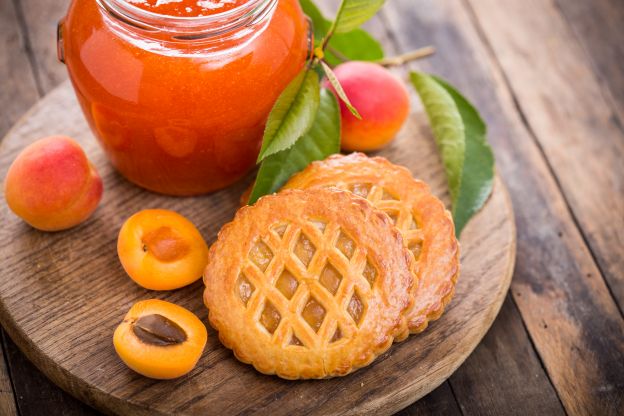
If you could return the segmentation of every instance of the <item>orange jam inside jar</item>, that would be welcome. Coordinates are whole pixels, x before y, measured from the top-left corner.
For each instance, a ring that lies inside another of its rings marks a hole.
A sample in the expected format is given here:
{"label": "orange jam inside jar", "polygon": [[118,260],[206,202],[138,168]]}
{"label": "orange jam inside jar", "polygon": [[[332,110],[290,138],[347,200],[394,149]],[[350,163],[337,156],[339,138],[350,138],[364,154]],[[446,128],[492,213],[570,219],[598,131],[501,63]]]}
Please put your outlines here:
{"label": "orange jam inside jar", "polygon": [[73,0],[67,16],[59,25],[59,56],[66,64],[77,96],[86,118],[113,165],[129,180],[149,190],[172,195],[196,195],[223,188],[238,180],[254,166],[268,115],[279,94],[303,67],[311,49],[310,29],[297,0]]}

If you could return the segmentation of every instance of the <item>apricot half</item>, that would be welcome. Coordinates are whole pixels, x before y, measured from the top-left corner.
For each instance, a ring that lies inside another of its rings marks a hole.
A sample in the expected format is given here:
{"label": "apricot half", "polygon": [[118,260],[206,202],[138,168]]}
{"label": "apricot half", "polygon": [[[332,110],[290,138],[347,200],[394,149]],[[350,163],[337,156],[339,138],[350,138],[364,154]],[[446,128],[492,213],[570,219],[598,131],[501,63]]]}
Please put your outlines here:
{"label": "apricot half", "polygon": [[207,331],[203,323],[193,313],[182,307],[165,301],[153,299],[137,302],[132,306],[121,323],[114,332],[113,341],[116,352],[127,366],[138,373],[154,379],[172,379],[185,375],[195,367],[203,351],[207,341]]}
{"label": "apricot half", "polygon": [[118,239],[117,250],[122,265],[127,273],[136,283],[145,288],[153,290],[171,290],[183,287],[196,281],[201,277],[208,260],[208,247],[198,230],[188,219],[173,211],[157,209],[142,210],[130,217],[121,228]]}
{"label": "apricot half", "polygon": [[26,222],[35,228],[45,231],[56,231],[70,228],[86,220],[94,211],[100,202],[103,191],[102,180],[78,143],[66,136],[51,136],[37,141],[29,145],[19,154],[10,167],[5,180],[4,191],[7,203],[11,210]]}
{"label": "apricot half", "polygon": [[361,115],[361,120],[352,115],[344,103],[340,100],[342,127],[341,147],[348,151],[371,151],[380,149],[389,143],[396,135],[404,124],[409,114],[410,108],[409,94],[407,89],[400,79],[381,66],[373,63],[352,61],[337,66],[334,71],[346,94],[353,105]]}

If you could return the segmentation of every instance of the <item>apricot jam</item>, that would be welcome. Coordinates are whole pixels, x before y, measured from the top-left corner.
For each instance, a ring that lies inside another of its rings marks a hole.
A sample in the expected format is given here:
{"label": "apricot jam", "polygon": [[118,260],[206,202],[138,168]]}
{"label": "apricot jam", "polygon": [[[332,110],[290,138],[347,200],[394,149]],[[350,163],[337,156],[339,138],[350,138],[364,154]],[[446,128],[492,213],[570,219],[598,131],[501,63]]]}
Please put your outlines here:
{"label": "apricot jam", "polygon": [[309,26],[296,0],[183,0],[176,2],[157,0],[73,0],[67,16],[59,28],[59,52],[67,67],[80,104],[90,126],[112,163],[127,179],[149,190],[172,195],[192,195],[206,193],[228,186],[240,178],[254,166],[268,114],[280,93],[302,68],[310,50]]}
{"label": "apricot jam", "polygon": [[125,0],[128,2],[144,10],[163,15],[185,17],[192,17],[212,15],[218,13],[222,13],[240,6],[249,0]]}

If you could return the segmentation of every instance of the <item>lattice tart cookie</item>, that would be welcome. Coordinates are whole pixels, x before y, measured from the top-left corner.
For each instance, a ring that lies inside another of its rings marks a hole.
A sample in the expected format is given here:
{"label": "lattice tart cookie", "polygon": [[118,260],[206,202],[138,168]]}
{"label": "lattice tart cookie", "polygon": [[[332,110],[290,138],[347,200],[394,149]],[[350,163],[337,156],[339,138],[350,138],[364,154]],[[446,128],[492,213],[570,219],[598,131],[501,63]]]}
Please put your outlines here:
{"label": "lattice tart cookie", "polygon": [[[330,156],[327,160],[312,163],[304,170],[295,176],[285,185],[283,189],[295,188],[304,189],[334,187],[351,191],[355,194],[367,199],[390,217],[403,236],[406,245],[415,261],[413,270],[419,283],[414,303],[411,309],[407,314],[410,333],[418,333],[425,329],[430,321],[439,318],[453,295],[455,286],[459,273],[459,245],[454,234],[454,225],[450,214],[439,199],[432,195],[428,187],[424,182],[414,179],[408,169],[393,164],[384,158],[378,157],[370,158],[359,152],[347,156],[339,155]],[[399,340],[407,336],[405,333]]]}
{"label": "lattice tart cookie", "polygon": [[390,347],[396,335],[404,332],[408,326],[403,313],[411,306],[410,290],[413,280],[411,269],[412,257],[405,248],[400,234],[385,215],[364,200],[344,191],[318,189],[308,191],[292,190],[261,198],[254,206],[240,209],[232,222],[224,226],[210,252],[209,262],[204,275],[205,288],[204,298],[211,325],[217,329],[222,343],[233,350],[239,360],[252,364],[260,372],[291,379],[340,376],[367,365]]}

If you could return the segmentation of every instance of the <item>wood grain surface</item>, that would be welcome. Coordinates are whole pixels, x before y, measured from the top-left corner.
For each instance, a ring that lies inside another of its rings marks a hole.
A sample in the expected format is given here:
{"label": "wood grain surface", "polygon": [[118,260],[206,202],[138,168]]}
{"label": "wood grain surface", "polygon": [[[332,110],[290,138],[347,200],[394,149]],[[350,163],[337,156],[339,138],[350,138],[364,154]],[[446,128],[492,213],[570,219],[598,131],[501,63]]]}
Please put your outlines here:
{"label": "wood grain surface", "polygon": [[[513,293],[546,368],[569,414],[621,414],[624,408],[624,322],[622,318],[624,229],[624,143],[621,124],[609,98],[601,88],[588,55],[582,46],[571,42],[575,37],[554,3],[534,0],[525,2],[480,0],[471,2],[482,35],[488,36],[487,49],[497,57],[494,64],[506,74],[501,82],[509,88],[527,132],[541,155],[548,154],[545,168],[554,178],[553,188],[561,187],[563,199],[550,197],[556,223],[550,221],[533,234],[541,248],[548,247],[547,255],[539,253],[540,263],[525,263],[536,277],[541,271],[541,278],[524,279],[520,274],[514,282]],[[531,218],[518,222],[519,226],[529,220],[534,227],[539,214],[547,219],[542,209]],[[536,70],[529,76],[520,67],[527,61]],[[548,244],[549,240],[558,240],[557,244]],[[523,57],[521,62],[511,56]],[[542,44],[538,49],[530,45]]]}
{"label": "wood grain surface", "polygon": [[[462,240],[462,272],[454,300],[445,315],[424,333],[395,346],[369,367],[347,377],[321,381],[289,382],[260,374],[235,360],[230,352],[221,346],[212,330],[207,348],[197,368],[186,377],[170,382],[149,380],[132,372],[117,358],[111,340],[113,330],[133,302],[153,297],[169,300],[189,308],[205,321],[207,312],[202,304],[202,282],[174,292],[152,292],[139,288],[125,275],[117,259],[115,247],[118,230],[125,219],[140,209],[157,207],[177,210],[194,222],[209,242],[213,240],[220,226],[232,217],[245,183],[215,194],[199,198],[170,198],[149,193],[131,185],[114,172],[99,149],[82,117],[69,83],[65,83],[43,100],[4,139],[0,148],[0,175],[4,176],[10,162],[31,138],[62,131],[79,140],[103,176],[106,192],[100,207],[88,222],[69,231],[51,234],[35,231],[12,215],[3,201],[0,205],[3,227],[0,231],[0,272],[13,278],[0,282],[0,318],[6,330],[31,360],[55,382],[76,396],[105,411],[120,414],[206,414],[246,413],[260,410],[274,414],[289,414],[296,412],[356,414],[363,413],[388,414],[401,409],[439,385],[460,365],[481,339],[495,318],[509,286],[515,253],[515,235],[512,210],[503,182],[496,181],[494,194],[484,209],[466,228]],[[444,173],[423,115],[417,113],[394,144],[381,154],[400,164],[408,166],[416,176],[427,181],[438,195],[447,199]]]}
{"label": "wood grain surface", "polygon": [[[545,158],[542,144],[536,135],[533,126],[516,107],[521,95],[514,94],[489,42],[484,41],[485,32],[483,20],[496,9],[499,31],[514,32],[511,28],[521,18],[512,12],[519,2],[489,2],[489,10],[480,9],[485,0],[470,2],[467,8],[459,8],[454,0],[421,1],[422,9],[407,8],[408,0],[395,0],[405,7],[389,7],[384,10],[395,31],[395,39],[400,49],[407,50],[415,47],[417,42],[435,44],[439,52],[430,60],[418,63],[421,68],[439,73],[449,79],[473,100],[488,123],[490,142],[495,146],[498,168],[507,181],[514,204],[518,229],[518,263],[512,284],[512,294],[542,362],[566,411],[571,414],[620,414],[624,404],[624,320],[597,264],[585,241],[567,196],[553,172],[550,160]],[[577,185],[589,195],[597,191],[601,200],[622,201],[622,196],[601,185],[595,186],[585,181]],[[615,232],[621,242],[622,229],[602,224],[605,234]],[[504,409],[509,409],[506,396],[501,396],[499,405]],[[514,31],[529,32],[537,29],[528,25]],[[586,154],[595,155],[597,164],[601,160],[595,151],[588,148]],[[503,39],[505,33],[491,34],[489,38]],[[519,395],[524,394],[527,387],[516,386]],[[526,89],[542,87],[525,85],[522,93],[527,95]],[[600,224],[601,219],[596,218],[591,224]],[[561,147],[558,152],[563,153],[569,148]],[[526,13],[533,18],[538,13]]]}
{"label": "wood grain surface", "polygon": [[[448,381],[401,413],[405,415],[434,415],[621,414],[624,388],[622,318],[612,311],[623,304],[615,286],[622,278],[621,255],[624,232],[618,212],[590,206],[604,203],[621,207],[624,196],[621,186],[623,160],[608,156],[602,170],[596,170],[606,152],[591,145],[593,141],[612,150],[624,142],[624,74],[621,63],[624,56],[624,3],[620,0],[542,0],[525,3],[515,0],[388,0],[380,16],[366,26],[381,40],[388,55],[431,44],[437,47],[437,54],[411,66],[446,76],[478,105],[490,127],[490,141],[494,144],[499,172],[510,189],[518,226],[518,254],[511,295],[482,343]],[[66,68],[55,60],[55,26],[70,0],[0,0],[0,137],[35,102],[65,78]],[[23,416],[55,415],[72,416],[99,414],[56,387],[25,358],[8,336],[2,335],[6,372],[0,372],[12,394],[0,394],[0,408],[15,409]],[[567,179],[573,169],[593,174],[593,180],[576,183]],[[337,7],[337,0],[318,0],[329,12]],[[587,104],[597,96],[596,83],[601,87],[596,110]],[[569,157],[563,153],[578,145],[584,150]],[[574,117],[570,124],[581,128],[582,136],[565,124]],[[585,193],[598,201],[577,201]],[[562,122],[551,128],[550,116]],[[539,92],[537,102],[531,90],[535,87]],[[413,96],[413,106],[418,110],[418,100]],[[544,106],[539,99],[555,102]],[[564,114],[557,106],[563,100]],[[576,92],[592,92],[588,97]]]}
{"label": "wood grain surface", "polygon": [[[613,97],[601,87],[599,79],[590,66],[577,64],[589,59],[582,45],[568,45],[575,34],[554,4],[536,0],[518,2],[514,0],[474,0],[474,8],[484,32],[492,34],[490,44],[506,74],[506,81],[521,103],[520,110],[531,126],[531,131],[540,147],[550,155],[549,168],[562,187],[573,216],[582,226],[583,236],[595,253],[598,265],[614,294],[620,310],[624,310],[624,256],[624,241],[621,237],[624,224],[624,140],[621,140],[622,126],[617,120]],[[526,72],[520,59],[530,60],[537,72]],[[541,42],[543,46],[539,48],[531,47]]]}

